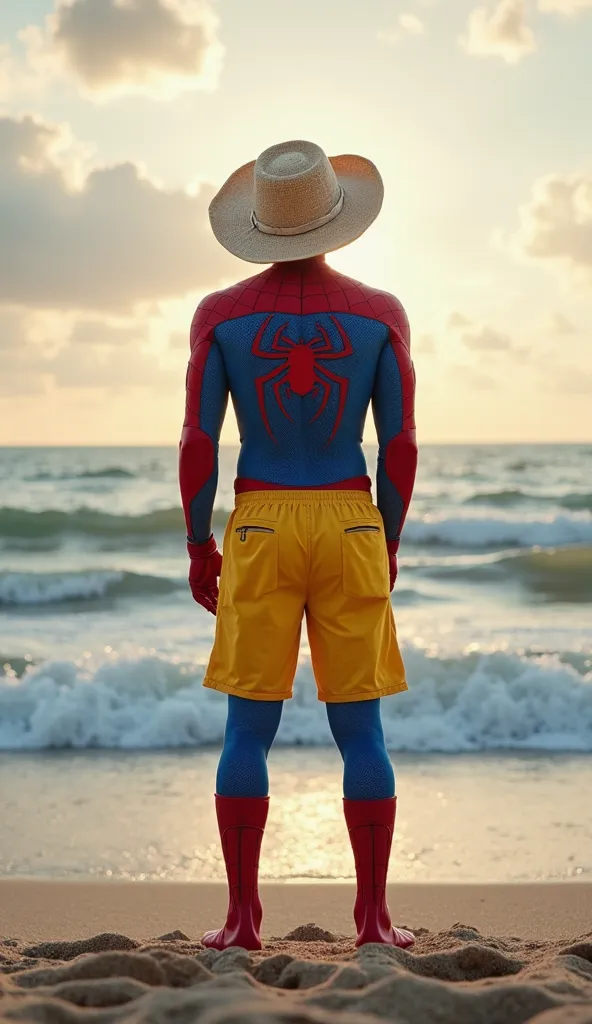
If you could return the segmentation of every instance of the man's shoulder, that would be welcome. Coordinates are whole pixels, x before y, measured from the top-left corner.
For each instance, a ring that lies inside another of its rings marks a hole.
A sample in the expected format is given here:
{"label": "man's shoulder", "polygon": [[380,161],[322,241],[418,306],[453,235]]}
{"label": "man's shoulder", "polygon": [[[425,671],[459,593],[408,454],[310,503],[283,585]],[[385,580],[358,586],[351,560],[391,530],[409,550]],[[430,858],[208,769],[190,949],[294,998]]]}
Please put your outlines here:
{"label": "man's shoulder", "polygon": [[395,336],[409,346],[409,322],[402,302],[392,293],[372,286],[341,274],[332,270],[332,277],[342,290],[350,313],[373,318],[381,321],[395,332]]}
{"label": "man's shoulder", "polygon": [[326,312],[356,315],[380,321],[392,330],[395,340],[400,340],[409,348],[409,326],[404,307],[395,295],[346,276],[325,264],[319,271],[304,279],[290,266],[282,268],[275,265],[253,276],[205,296],[196,308],[191,327],[191,343],[209,336],[216,327],[225,321],[254,314],[279,312],[306,316]]}
{"label": "man's shoulder", "polygon": [[221,323],[232,318],[249,315],[253,313],[266,310],[268,304],[265,289],[266,273],[262,272],[207,295],[199,302],[192,319],[191,334],[192,341],[199,334],[207,333]]}

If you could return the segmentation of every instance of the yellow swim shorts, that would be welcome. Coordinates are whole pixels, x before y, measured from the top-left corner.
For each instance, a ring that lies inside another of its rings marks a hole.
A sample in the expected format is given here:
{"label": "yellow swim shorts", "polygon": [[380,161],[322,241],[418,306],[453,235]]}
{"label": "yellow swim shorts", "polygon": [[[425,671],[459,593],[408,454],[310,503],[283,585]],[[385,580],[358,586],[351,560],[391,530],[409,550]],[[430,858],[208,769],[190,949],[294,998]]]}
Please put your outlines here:
{"label": "yellow swim shorts", "polygon": [[203,685],[225,693],[255,700],[283,700],[291,697],[298,656],[302,619],[306,617],[312,664],[320,700],[328,702],[352,702],[377,698],[408,689],[390,601],[388,559],[382,518],[370,495],[362,491],[294,491],[274,490],[239,493],[225,533],[215,640]]}

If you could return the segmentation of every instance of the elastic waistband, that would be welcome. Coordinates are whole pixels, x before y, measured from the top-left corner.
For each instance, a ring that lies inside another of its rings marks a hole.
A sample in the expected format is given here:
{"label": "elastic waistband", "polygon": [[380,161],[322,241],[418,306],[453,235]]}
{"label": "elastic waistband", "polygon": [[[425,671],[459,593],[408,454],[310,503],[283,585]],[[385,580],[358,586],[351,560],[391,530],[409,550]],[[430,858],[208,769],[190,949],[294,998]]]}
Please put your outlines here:
{"label": "elastic waistband", "polygon": [[339,504],[345,502],[358,502],[372,504],[372,495],[365,490],[354,490],[348,491],[336,489],[330,490],[279,490],[241,492],[235,496],[235,507],[250,504],[266,503],[275,504],[297,503],[302,504],[315,504],[322,503]]}

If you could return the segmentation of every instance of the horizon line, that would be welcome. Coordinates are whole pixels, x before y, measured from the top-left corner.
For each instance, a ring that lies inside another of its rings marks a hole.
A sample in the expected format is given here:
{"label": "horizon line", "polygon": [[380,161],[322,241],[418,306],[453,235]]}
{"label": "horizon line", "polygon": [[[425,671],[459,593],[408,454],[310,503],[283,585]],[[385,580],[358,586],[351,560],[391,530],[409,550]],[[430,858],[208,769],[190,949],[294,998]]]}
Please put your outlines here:
{"label": "horizon line", "polygon": [[[481,447],[526,446],[582,446],[592,444],[592,438],[568,441],[562,440],[491,440],[485,441],[453,440],[445,441],[425,440],[418,442],[420,448],[424,446],[443,447],[477,446]],[[63,443],[16,443],[0,444],[0,450],[23,449],[54,449],[61,448],[68,449],[147,448],[177,448],[179,442],[136,443],[95,442],[91,443]],[[241,448],[240,442],[220,442],[219,448]],[[362,442],[363,446],[372,447],[378,447],[378,442]]]}

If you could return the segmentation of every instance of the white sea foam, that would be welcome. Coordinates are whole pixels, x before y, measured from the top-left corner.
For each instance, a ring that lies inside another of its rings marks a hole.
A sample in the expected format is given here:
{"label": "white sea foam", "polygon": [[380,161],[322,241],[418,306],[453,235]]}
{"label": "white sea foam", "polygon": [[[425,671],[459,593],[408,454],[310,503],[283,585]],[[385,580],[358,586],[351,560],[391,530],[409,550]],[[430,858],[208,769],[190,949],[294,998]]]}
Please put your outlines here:
{"label": "white sea foam", "polygon": [[[592,660],[580,659],[580,672],[555,655],[528,657],[515,653],[460,653],[455,657],[435,657],[416,647],[407,647],[404,652],[409,675],[410,692],[383,702],[383,719],[388,746],[393,750],[458,752],[495,749],[534,749],[592,751]],[[134,749],[196,747],[222,742],[227,704],[222,695],[202,688],[203,667],[152,657],[133,660],[115,659],[88,673],[71,661],[51,661],[30,670],[19,680],[10,677],[0,681],[0,749],[87,748]],[[277,742],[310,746],[331,743],[324,710],[317,700],[309,661],[305,659],[299,669],[293,701],[287,703]]]}
{"label": "white sea foam", "polygon": [[409,518],[404,529],[404,541],[416,544],[443,545],[472,548],[497,547],[529,547],[534,546],[549,547],[592,542],[592,516],[587,513],[576,513],[571,515],[515,517],[501,515],[480,517],[434,516],[427,515],[421,519]]}
{"label": "white sea foam", "polygon": [[67,602],[76,602],[108,597],[139,597],[150,595],[168,594],[178,588],[182,581],[165,577],[122,571],[97,570],[75,572],[38,573],[26,572],[0,573],[0,606],[22,606],[49,605]]}

